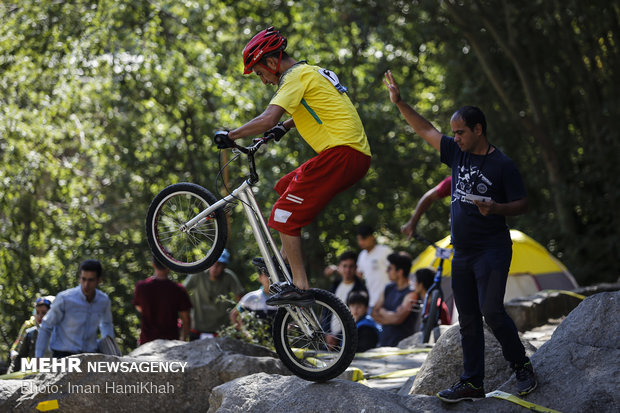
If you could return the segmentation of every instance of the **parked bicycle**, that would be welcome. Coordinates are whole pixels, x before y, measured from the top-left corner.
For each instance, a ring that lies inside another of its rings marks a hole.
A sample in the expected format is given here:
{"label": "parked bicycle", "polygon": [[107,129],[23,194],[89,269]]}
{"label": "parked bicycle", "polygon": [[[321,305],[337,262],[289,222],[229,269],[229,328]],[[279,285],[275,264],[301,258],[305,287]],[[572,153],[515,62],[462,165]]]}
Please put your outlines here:
{"label": "parked bicycle", "polygon": [[412,234],[415,239],[435,248],[435,256],[439,261],[431,287],[427,291],[421,307],[421,316],[420,331],[422,331],[422,343],[428,343],[432,332],[439,324],[440,316],[444,301],[444,295],[441,284],[444,260],[450,259],[453,250],[450,248],[442,248],[418,234]]}
{"label": "parked bicycle", "polygon": [[[265,220],[260,211],[252,189],[260,181],[255,164],[255,155],[260,147],[273,139],[273,135],[255,139],[251,146],[245,147],[234,144],[235,159],[243,154],[248,158],[249,174],[242,184],[220,200],[203,187],[192,183],[179,183],[168,186],[155,197],[149,208],[146,220],[146,229],[148,241],[154,255],[172,270],[183,273],[192,273],[202,271],[213,265],[222,252],[227,240],[227,226],[225,214],[231,210],[230,206],[241,202],[271,279],[270,291],[279,292],[284,283],[292,284],[292,276],[276,246]],[[272,334],[276,351],[283,363],[296,375],[307,380],[321,382],[336,377],[348,367],[354,357],[357,345],[357,329],[350,311],[336,296],[326,290],[312,288],[315,304],[307,307],[288,305],[280,306],[273,323]],[[337,334],[323,328],[324,320],[331,314]],[[327,336],[334,336],[328,345]]]}

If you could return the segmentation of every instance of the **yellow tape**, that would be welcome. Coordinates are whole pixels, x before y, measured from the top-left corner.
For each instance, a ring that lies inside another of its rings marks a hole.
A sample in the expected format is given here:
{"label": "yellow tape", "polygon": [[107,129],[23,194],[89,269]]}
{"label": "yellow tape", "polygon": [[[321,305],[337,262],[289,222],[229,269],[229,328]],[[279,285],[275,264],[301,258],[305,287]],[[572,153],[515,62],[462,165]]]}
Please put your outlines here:
{"label": "yellow tape", "polygon": [[420,368],[414,368],[410,369],[400,370],[373,376],[369,376],[368,379],[380,379],[397,378],[410,377],[415,375],[419,372]]}
{"label": "yellow tape", "polygon": [[587,297],[586,296],[576,293],[572,291],[564,290],[555,290],[549,289],[551,290],[544,290],[541,292],[554,292],[567,295],[583,300]]}
{"label": "yellow tape", "polygon": [[24,371],[26,372],[19,371],[15,371],[17,372],[7,373],[9,374],[0,375],[0,379],[2,380],[17,379],[21,379],[26,376],[31,375],[38,374],[38,372],[36,371]]}
{"label": "yellow tape", "polygon": [[416,349],[409,349],[391,352],[382,353],[374,352],[367,352],[357,353],[354,358],[381,358],[396,355],[403,355],[415,353],[421,353],[430,352],[432,348],[420,348]]}
{"label": "yellow tape", "polygon": [[492,397],[500,399],[509,401],[516,404],[534,411],[542,413],[562,413],[558,411],[529,402],[528,402],[513,395],[505,392],[497,390],[486,394],[486,397]]}
{"label": "yellow tape", "polygon": [[59,407],[58,400],[50,400],[46,401],[39,402],[36,408],[38,411],[42,411],[42,412],[54,410],[59,409]]}
{"label": "yellow tape", "polygon": [[364,374],[362,370],[358,368],[352,368],[353,370],[352,377],[352,381],[357,382],[359,382],[366,379],[364,379]]}

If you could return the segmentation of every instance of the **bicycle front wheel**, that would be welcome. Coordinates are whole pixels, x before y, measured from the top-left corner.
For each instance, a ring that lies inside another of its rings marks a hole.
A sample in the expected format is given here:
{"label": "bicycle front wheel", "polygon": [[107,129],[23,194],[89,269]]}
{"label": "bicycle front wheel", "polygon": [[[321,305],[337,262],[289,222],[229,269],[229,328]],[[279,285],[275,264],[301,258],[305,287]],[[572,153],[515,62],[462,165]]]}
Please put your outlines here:
{"label": "bicycle front wheel", "polygon": [[293,306],[279,309],[274,320],[272,332],[276,351],[281,360],[292,373],[306,380],[320,382],[326,381],[340,375],[350,364],[355,354],[357,346],[357,330],[355,322],[348,308],[334,295],[328,291],[317,289],[311,289],[315,297],[315,304],[310,307],[297,307]]}
{"label": "bicycle front wheel", "polygon": [[221,208],[204,218],[191,229],[181,230],[182,225],[216,202],[215,196],[201,186],[190,183],[179,183],[167,187],[156,196],[149,207],[146,219],[146,228],[148,243],[155,257],[164,265],[174,271],[185,273],[194,273],[207,269],[217,261],[223,251],[227,237],[227,228],[225,214]]}

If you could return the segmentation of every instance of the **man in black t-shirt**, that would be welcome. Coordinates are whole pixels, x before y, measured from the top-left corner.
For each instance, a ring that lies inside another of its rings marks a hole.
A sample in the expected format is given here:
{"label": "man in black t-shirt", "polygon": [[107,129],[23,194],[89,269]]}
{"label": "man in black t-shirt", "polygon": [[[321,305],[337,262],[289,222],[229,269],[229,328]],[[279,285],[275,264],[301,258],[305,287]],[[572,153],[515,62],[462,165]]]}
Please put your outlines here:
{"label": "man in black t-shirt", "polygon": [[503,354],[515,370],[519,394],[526,395],[538,385],[531,363],[527,357],[514,323],[504,309],[503,300],[512,254],[512,244],[505,217],[524,213],[527,208],[527,198],[521,177],[514,163],[488,141],[486,134],[486,121],[483,113],[478,107],[466,106],[454,113],[450,122],[454,138],[442,135],[435,127],[401,99],[399,90],[389,70],[384,81],[390,93],[390,100],[396,105],[407,122],[420,136],[440,152],[441,161],[452,168],[451,231],[454,254],[452,261],[452,286],[459,319],[462,342],[464,371],[457,384],[436,394],[442,401],[451,402],[484,398],[484,337],[482,315],[502,347]]}

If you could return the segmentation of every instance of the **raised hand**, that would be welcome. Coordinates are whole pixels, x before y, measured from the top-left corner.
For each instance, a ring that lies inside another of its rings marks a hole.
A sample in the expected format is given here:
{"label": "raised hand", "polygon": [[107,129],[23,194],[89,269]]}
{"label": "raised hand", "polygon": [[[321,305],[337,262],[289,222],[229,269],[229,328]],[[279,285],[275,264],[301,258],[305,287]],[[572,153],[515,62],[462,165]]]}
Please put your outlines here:
{"label": "raised hand", "polygon": [[385,78],[382,82],[387,86],[389,93],[391,102],[395,104],[401,101],[401,98],[399,89],[390,70],[385,73]]}

